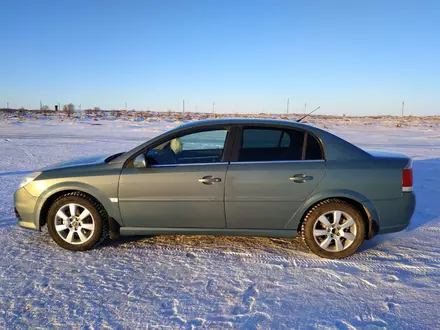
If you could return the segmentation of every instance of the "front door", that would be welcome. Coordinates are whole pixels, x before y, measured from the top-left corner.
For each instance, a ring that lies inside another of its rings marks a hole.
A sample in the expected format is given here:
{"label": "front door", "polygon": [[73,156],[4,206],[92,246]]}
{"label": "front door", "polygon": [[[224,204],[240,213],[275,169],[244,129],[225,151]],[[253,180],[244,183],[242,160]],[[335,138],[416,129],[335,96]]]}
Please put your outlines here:
{"label": "front door", "polygon": [[121,172],[119,187],[119,202],[121,214],[126,227],[184,228],[225,228],[224,199],[224,188],[226,172],[228,164],[221,161],[227,133],[225,129],[193,133],[167,141],[150,149],[146,155],[148,166],[144,168],[127,167]]}
{"label": "front door", "polygon": [[[238,158],[230,163],[227,173],[225,192],[225,209],[228,228],[255,229],[283,229],[300,206],[317,187],[324,177],[326,168],[321,152],[307,152],[304,141],[315,139],[301,131],[268,128],[244,128],[241,141]],[[315,141],[308,146],[318,146]]]}

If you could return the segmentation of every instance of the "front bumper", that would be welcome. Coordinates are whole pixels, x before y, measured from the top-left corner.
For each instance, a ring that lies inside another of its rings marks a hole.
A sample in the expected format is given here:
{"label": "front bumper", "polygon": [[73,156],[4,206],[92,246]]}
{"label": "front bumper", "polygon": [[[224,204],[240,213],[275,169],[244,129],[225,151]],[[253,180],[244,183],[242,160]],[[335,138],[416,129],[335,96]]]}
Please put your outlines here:
{"label": "front bumper", "polygon": [[374,201],[373,202],[379,214],[379,234],[397,232],[405,229],[410,223],[411,218],[415,210],[416,202],[416,198],[414,192],[404,192],[400,198],[388,200]]}
{"label": "front bumper", "polygon": [[14,194],[14,202],[15,212],[18,219],[18,223],[21,227],[30,229],[39,230],[39,225],[34,215],[34,211],[36,203],[38,198],[33,196],[24,188],[19,188]]}

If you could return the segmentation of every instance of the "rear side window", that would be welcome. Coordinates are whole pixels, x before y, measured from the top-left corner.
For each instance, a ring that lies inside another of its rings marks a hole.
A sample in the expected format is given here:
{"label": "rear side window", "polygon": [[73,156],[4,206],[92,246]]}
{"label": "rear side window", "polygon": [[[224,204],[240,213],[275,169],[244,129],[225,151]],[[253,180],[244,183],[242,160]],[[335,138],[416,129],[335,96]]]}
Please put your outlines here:
{"label": "rear side window", "polygon": [[305,155],[305,159],[308,160],[319,160],[323,159],[323,156],[320,143],[318,141],[313,135],[307,134],[307,146]]}
{"label": "rear side window", "polygon": [[290,142],[288,135],[284,135],[284,132],[279,130],[261,129],[245,129],[243,132],[242,148],[279,148],[281,143],[288,146]]}
{"label": "rear side window", "polygon": [[271,161],[294,160],[301,160],[304,140],[304,132],[292,130],[278,129],[252,128],[243,128],[242,143],[239,154],[239,161],[251,162],[254,161]]}

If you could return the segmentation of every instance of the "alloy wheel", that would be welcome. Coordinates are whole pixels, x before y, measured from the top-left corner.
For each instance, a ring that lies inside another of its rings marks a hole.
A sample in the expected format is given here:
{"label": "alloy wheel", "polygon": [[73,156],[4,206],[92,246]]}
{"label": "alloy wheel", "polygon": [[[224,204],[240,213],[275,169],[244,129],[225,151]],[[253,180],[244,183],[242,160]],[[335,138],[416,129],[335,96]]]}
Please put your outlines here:
{"label": "alloy wheel", "polygon": [[70,203],[61,207],[57,212],[54,220],[56,233],[67,243],[77,245],[86,243],[93,235],[95,228],[95,221],[90,211],[85,207],[79,204],[74,203]]}
{"label": "alloy wheel", "polygon": [[353,244],[357,234],[357,227],[355,222],[351,216],[348,213],[337,210],[332,210],[321,215],[315,222],[313,228],[313,236],[317,244],[326,251],[333,252],[338,252],[343,251]]}

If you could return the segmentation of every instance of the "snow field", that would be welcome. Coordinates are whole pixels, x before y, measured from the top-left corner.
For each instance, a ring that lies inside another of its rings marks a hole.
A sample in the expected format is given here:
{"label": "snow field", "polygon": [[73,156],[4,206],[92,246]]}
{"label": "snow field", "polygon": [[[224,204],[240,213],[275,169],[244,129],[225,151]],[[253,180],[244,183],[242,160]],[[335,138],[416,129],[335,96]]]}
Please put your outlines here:
{"label": "snow field", "polygon": [[42,234],[17,227],[13,209],[12,195],[23,175],[53,163],[96,154],[110,154],[129,149],[177,124],[172,122],[88,121],[43,121],[6,119],[0,121],[0,302],[0,329],[22,328],[201,329],[292,329],[322,328],[326,329],[385,328],[435,329],[440,327],[438,312],[440,305],[440,175],[440,132],[436,123],[425,120],[412,127],[397,128],[389,123],[365,124],[361,119],[336,123],[317,123],[332,132],[362,147],[400,152],[413,157],[417,208],[411,224],[405,232],[377,236],[373,240],[365,242],[358,253],[347,259],[336,261],[321,259],[308,252],[298,240],[261,238],[197,236],[159,236],[150,238],[130,237],[107,243],[99,249],[83,253],[61,250],[51,239],[45,229]]}

